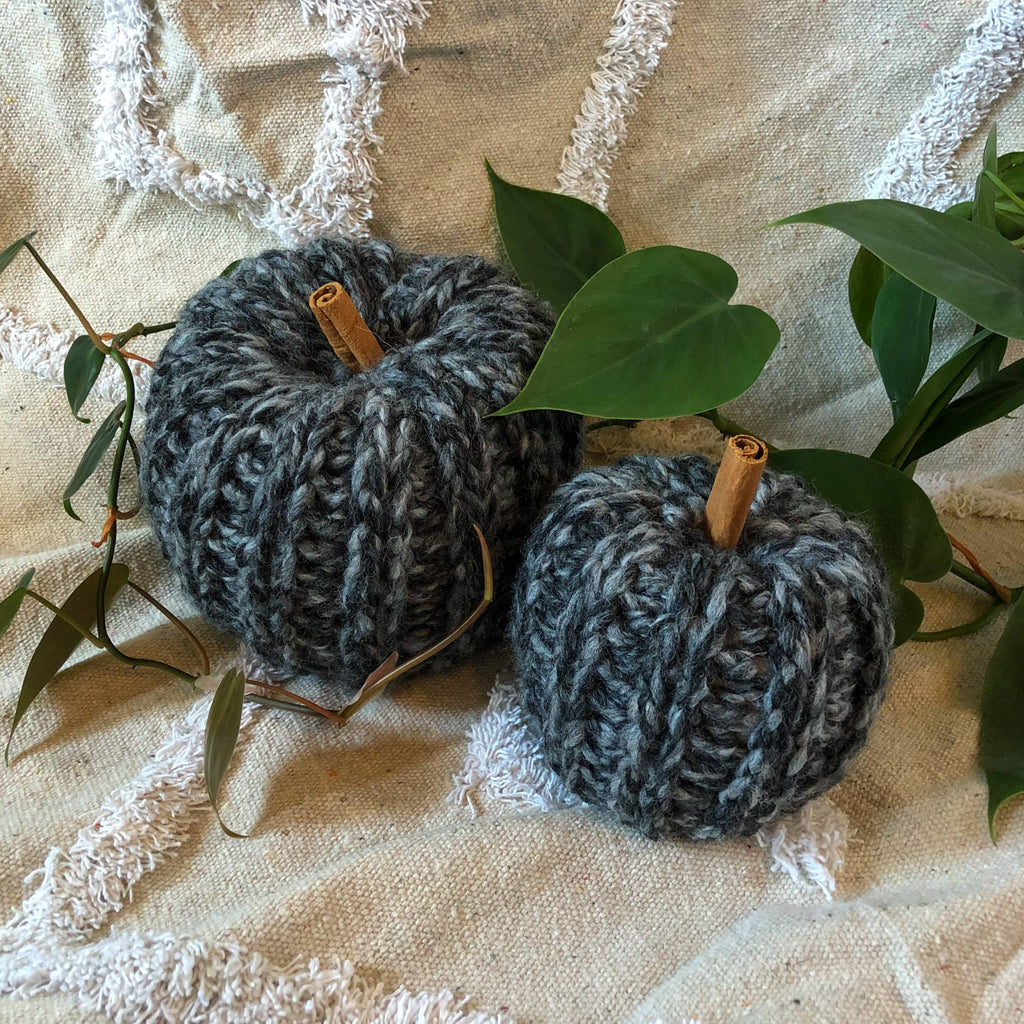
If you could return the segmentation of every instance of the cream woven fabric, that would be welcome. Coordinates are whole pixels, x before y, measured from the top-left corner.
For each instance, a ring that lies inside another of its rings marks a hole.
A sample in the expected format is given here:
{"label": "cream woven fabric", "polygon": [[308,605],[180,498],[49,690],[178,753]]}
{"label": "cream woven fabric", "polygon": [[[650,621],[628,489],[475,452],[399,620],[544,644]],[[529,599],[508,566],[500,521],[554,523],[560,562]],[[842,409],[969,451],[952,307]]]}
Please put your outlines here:
{"label": "cream woven fabric", "polygon": [[[487,726],[488,703],[503,652],[398,687],[340,734],[309,721],[255,711],[224,796],[229,822],[255,831],[247,842],[223,838],[201,798],[201,708],[166,682],[86,655],[32,707],[19,730],[0,791],[0,903],[16,908],[0,931],[0,992],[0,1021],[231,1021],[630,1022],[1007,1022],[1024,1019],[1024,809],[1005,811],[997,847],[986,837],[984,782],[974,763],[982,669],[995,638],[992,629],[959,643],[901,648],[888,701],[850,777],[808,818],[756,841],[704,846],[638,840],[583,809],[561,807],[556,789],[524,761],[501,763]],[[101,330],[172,319],[184,298],[239,255],[325,230],[380,233],[411,249],[496,253],[482,157],[515,182],[571,191],[608,206],[632,247],[666,242],[713,250],[738,267],[742,297],[772,312],[784,338],[762,381],[729,411],[776,442],[871,447],[887,403],[843,306],[850,244],[817,228],[759,230],[766,221],[813,204],[875,193],[943,204],[966,190],[987,127],[998,118],[1005,148],[1021,145],[1024,2],[676,3],[667,0],[486,2],[114,0],[45,5],[13,0],[0,33],[0,242],[38,227],[38,245]],[[45,279],[21,259],[0,281],[0,593],[34,564],[40,591],[59,599],[95,564],[102,490],[82,491],[83,526],[62,515],[59,496],[89,436],[54,385],[75,326]],[[921,480],[942,508],[968,515],[948,523],[1002,579],[1024,581],[1024,474],[1017,421],[1003,420],[922,466]],[[23,669],[46,618],[29,605],[0,646],[0,734],[8,730]],[[127,600],[112,621],[127,648],[191,665],[189,649],[147,609]],[[595,437],[595,459],[632,447],[666,451],[718,443],[689,420]],[[143,521],[132,522],[119,549],[138,580],[176,607],[183,607]],[[928,587],[929,629],[966,619],[978,604],[962,587]],[[223,661],[233,646],[196,618],[193,623]],[[90,410],[102,416],[116,383],[102,380]]]}

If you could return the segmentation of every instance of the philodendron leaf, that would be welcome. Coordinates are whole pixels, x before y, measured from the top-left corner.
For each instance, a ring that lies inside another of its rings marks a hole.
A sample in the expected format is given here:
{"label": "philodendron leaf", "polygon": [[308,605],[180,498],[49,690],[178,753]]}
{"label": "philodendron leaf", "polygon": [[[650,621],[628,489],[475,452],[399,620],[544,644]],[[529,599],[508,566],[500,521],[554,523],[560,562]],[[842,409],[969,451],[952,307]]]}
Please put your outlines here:
{"label": "philodendron leaf", "polygon": [[997,230],[996,217],[996,200],[998,192],[996,185],[984,171],[998,174],[997,141],[997,126],[993,125],[986,142],[983,157],[983,168],[977,179],[972,208],[972,219],[975,223],[995,231]]}
{"label": "philodendron leaf", "polygon": [[126,401],[121,401],[111,412],[98,429],[88,446],[72,479],[67,486],[63,495],[64,508],[69,516],[80,521],[80,517],[73,510],[70,500],[84,484],[96,469],[117,432],[120,426],[121,417],[126,407]]}
{"label": "philodendron leaf", "polygon": [[0,604],[0,639],[5,634],[19,611],[30,583],[35,571],[34,569],[28,569],[20,579],[13,592],[6,597]]}
{"label": "philodendron leaf", "polygon": [[[27,668],[18,700],[5,753],[5,762],[8,758],[15,730],[32,702],[53,679],[85,638],[82,633],[63,618],[55,616],[38,644]],[[88,633],[96,624],[98,592],[103,570],[98,568],[78,586],[60,607],[62,614]],[[126,565],[113,563],[104,596],[105,604],[108,608],[128,580],[129,571]]]}
{"label": "philodendron leaf", "polygon": [[207,791],[222,828],[229,835],[236,838],[246,838],[224,825],[217,802],[217,795],[237,743],[246,681],[244,675],[233,667],[223,677],[212,699],[206,722],[204,749],[204,772]]}
{"label": "philodendron leaf", "polygon": [[871,326],[871,347],[890,402],[895,422],[915,394],[927,368],[931,347],[936,301],[934,296],[922,290],[898,274],[891,274],[878,293]]}
{"label": "philodendron leaf", "polygon": [[1024,791],[1024,597],[1019,596],[1007,620],[1005,628],[987,668],[983,690],[979,747],[982,766],[985,772],[988,786],[988,813],[990,833],[994,842],[994,821],[996,812],[1005,801]]}
{"label": "philodendron leaf", "polygon": [[75,339],[70,348],[64,362],[63,373],[67,397],[73,414],[80,422],[87,423],[91,421],[78,415],[80,408],[88,396],[100,373],[106,354],[99,349],[86,334]]}
{"label": "philodendron leaf", "polygon": [[911,461],[911,453],[920,439],[958,392],[990,345],[998,344],[999,338],[983,330],[976,340],[959,351],[931,375],[880,441],[872,455],[873,460],[901,469]]}
{"label": "philodendron leaf", "polygon": [[932,581],[948,573],[952,559],[950,543],[927,496],[910,477],[876,461],[846,452],[821,449],[801,449],[770,453],[769,464],[773,469],[800,476],[821,495],[867,526],[886,567],[894,590],[894,617],[896,621],[896,644],[902,643],[915,633],[923,620],[924,609],[919,599],[903,585],[903,580]]}
{"label": "philodendron leaf", "polygon": [[493,195],[497,223],[505,251],[521,283],[534,291],[560,312],[588,279],[602,267],[627,252],[621,234],[612,221],[599,209],[574,197],[517,186],[505,181],[486,163]]}
{"label": "philodendron leaf", "polygon": [[858,332],[864,342],[870,347],[872,343],[871,330],[876,301],[886,279],[892,271],[870,251],[862,246],[858,250],[850,269],[848,280],[848,295],[851,312]]}
{"label": "philodendron leaf", "polygon": [[979,381],[983,382],[993,377],[999,372],[1008,344],[1008,339],[1004,336],[997,336],[998,340],[986,348],[976,367]]}
{"label": "philodendron leaf", "polygon": [[1024,359],[1010,364],[951,403],[935,418],[931,425],[919,438],[910,453],[908,461],[914,461],[970,431],[1009,414],[1024,404]]}
{"label": "philodendron leaf", "polygon": [[737,275],[727,263],[712,254],[671,246],[660,246],[627,253],[598,271],[580,290],[565,309],[522,392],[499,415],[533,409],[555,409],[602,417],[630,419],[648,419],[700,413],[736,398],[755,381],[779,340],[779,328],[769,315],[755,307],[728,303],[737,288]]}
{"label": "philodendron leaf", "polygon": [[24,247],[34,236],[37,232],[33,231],[7,246],[0,254],[0,273],[2,273]]}
{"label": "philodendron leaf", "polygon": [[899,273],[924,290],[943,299],[992,332],[1010,337],[1024,337],[1024,255],[1002,236],[973,222],[918,206],[888,199],[876,199],[827,205],[782,219],[778,224],[815,223],[835,228],[854,238]]}

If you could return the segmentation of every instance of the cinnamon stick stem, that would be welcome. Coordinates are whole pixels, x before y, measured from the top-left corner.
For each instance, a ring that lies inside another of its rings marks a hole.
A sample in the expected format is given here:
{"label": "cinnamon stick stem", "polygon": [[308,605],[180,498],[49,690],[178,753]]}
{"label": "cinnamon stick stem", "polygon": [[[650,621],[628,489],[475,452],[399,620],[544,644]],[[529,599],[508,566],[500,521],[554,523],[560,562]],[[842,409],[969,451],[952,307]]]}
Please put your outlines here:
{"label": "cinnamon stick stem", "polygon": [[711,539],[717,547],[725,549],[735,548],[741,535],[767,459],[767,448],[764,442],[751,436],[739,434],[729,439],[706,506],[706,520]]}
{"label": "cinnamon stick stem", "polygon": [[322,286],[309,296],[309,305],[332,349],[354,374],[374,365],[385,356],[382,348],[356,308],[350,296],[338,282],[331,282]]}

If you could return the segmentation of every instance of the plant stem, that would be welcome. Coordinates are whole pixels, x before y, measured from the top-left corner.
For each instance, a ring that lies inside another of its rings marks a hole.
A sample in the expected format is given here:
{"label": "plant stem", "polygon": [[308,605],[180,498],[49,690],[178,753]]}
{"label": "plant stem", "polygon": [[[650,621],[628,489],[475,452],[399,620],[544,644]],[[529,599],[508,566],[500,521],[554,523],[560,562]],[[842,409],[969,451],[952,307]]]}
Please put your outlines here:
{"label": "plant stem", "polygon": [[993,586],[979,574],[972,569],[954,560],[949,571],[954,575],[973,585],[978,589],[992,597],[999,598],[998,594]]}
{"label": "plant stem", "polygon": [[979,631],[1001,612],[1006,608],[1006,604],[999,600],[994,600],[978,617],[961,625],[942,630],[916,633],[910,639],[919,642],[939,642],[972,634]]}
{"label": "plant stem", "polygon": [[1010,603],[1013,599],[1009,589],[997,581],[981,566],[979,561],[972,551],[947,531],[947,536],[952,546],[965,557],[973,570],[991,586],[993,594],[1005,603]]}
{"label": "plant stem", "polygon": [[719,409],[715,408],[698,414],[701,418],[705,418],[710,422],[722,433],[726,435],[733,435],[744,434],[758,438],[765,444],[769,451],[777,450],[774,446],[766,442],[760,435],[748,430],[744,427],[724,414]]}
{"label": "plant stem", "polygon": [[185,623],[168,609],[153,596],[130,580],[126,583],[159,611],[191,641],[200,659],[201,665],[201,674],[209,676],[211,669],[208,654],[196,635]]}
{"label": "plant stem", "polygon": [[251,685],[257,686],[271,693],[290,698],[290,701],[280,701],[282,705],[294,702],[293,706],[298,705],[312,713],[325,718],[339,725],[346,724],[339,714],[321,706],[312,701],[292,692],[277,686],[259,681],[246,681]]}
{"label": "plant stem", "polygon": [[254,693],[245,693],[244,698],[245,700],[259,705],[313,717],[322,717],[319,712],[290,701],[281,700]]}
{"label": "plant stem", "polygon": [[172,330],[176,327],[176,322],[170,322],[152,326],[144,326],[138,335],[147,336]]}
{"label": "plant stem", "polygon": [[26,589],[25,594],[35,600],[53,613],[57,617],[73,628],[95,647],[101,649],[105,647],[102,641],[76,622],[61,609],[44,597],[31,589]]}
{"label": "plant stem", "polygon": [[591,432],[615,426],[621,426],[631,428],[636,426],[639,421],[627,419],[601,419],[587,427],[587,432]]}
{"label": "plant stem", "polygon": [[25,241],[25,246],[29,251],[40,267],[55,286],[85,330],[87,334],[97,348],[106,353],[108,349],[82,312],[58,279],[29,241]]}
{"label": "plant stem", "polygon": [[989,180],[993,182],[1002,193],[1020,210],[1024,211],[1024,202],[995,174],[986,168],[983,173]]}

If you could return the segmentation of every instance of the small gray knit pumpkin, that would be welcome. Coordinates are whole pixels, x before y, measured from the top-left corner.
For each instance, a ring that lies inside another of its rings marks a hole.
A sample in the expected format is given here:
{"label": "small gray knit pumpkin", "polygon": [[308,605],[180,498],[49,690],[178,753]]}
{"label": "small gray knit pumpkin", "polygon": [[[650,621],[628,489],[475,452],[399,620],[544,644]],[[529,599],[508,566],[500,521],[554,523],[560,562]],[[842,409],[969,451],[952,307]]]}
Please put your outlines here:
{"label": "small gray knit pumpkin", "polygon": [[714,548],[704,528],[704,512],[716,470],[704,457],[657,458],[636,456],[580,475],[559,488],[529,542],[516,582],[511,631],[524,707],[540,728],[547,762],[576,795],[652,837],[666,833],[705,840],[754,833],[767,822],[804,804],[841,778],[882,701],[894,636],[886,572],[865,530],[793,477],[766,470],[736,550]]}
{"label": "small gray knit pumpkin", "polygon": [[[162,548],[200,609],[221,628],[246,641],[268,666],[300,682],[321,681],[350,693],[393,651],[409,656],[443,637],[475,607],[482,595],[481,555],[472,526],[478,523],[492,550],[497,594],[508,593],[526,535],[557,485],[579,468],[583,430],[579,416],[544,412],[484,419],[519,393],[553,326],[549,308],[479,257],[412,256],[379,241],[318,240],[297,251],[270,251],[242,261],[229,277],[214,279],[189,301],[157,363],[149,394],[142,460],[143,497]],[[387,354],[376,366],[354,375],[329,347],[308,305],[309,294],[329,281],[341,282]],[[445,652],[439,663],[448,664],[503,631],[501,603]]]}

